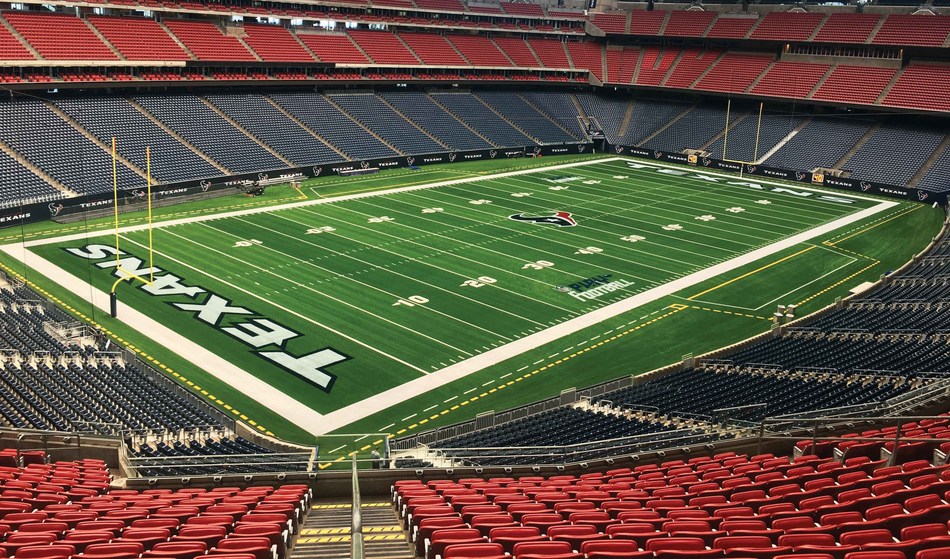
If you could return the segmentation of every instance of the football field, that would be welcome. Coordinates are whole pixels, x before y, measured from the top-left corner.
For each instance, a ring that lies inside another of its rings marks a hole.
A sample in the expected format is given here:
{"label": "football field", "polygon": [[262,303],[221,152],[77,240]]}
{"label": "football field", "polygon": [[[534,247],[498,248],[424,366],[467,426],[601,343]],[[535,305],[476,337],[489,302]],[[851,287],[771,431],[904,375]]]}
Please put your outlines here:
{"label": "football field", "polygon": [[[397,406],[435,394],[449,406],[444,390],[490,370],[514,391],[514,377],[557,349],[635,320],[694,308],[755,319],[743,335],[765,330],[777,304],[805,302],[829,286],[877,272],[878,257],[835,244],[853,231],[917,210],[917,205],[615,158],[460,178],[387,190],[322,198],[318,187],[309,201],[176,220],[121,229],[118,253],[113,235],[87,233],[32,241],[3,248],[71,292],[106,310],[111,285],[132,271],[152,284],[131,280],[118,284],[119,320],[191,362],[207,381],[196,390],[217,403],[214,385],[227,386],[312,435],[348,429],[370,415],[375,423],[358,425],[364,431],[396,431],[406,412]],[[558,392],[554,385],[527,388],[534,400]],[[619,358],[616,369],[602,372],[601,379],[630,373]],[[153,268],[148,265],[149,234],[154,246]]]}

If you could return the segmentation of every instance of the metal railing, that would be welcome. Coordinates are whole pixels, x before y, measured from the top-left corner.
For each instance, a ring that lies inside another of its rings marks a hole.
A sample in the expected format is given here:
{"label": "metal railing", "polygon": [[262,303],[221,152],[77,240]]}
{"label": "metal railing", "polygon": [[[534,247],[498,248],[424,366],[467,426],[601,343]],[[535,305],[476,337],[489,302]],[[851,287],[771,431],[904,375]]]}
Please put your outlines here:
{"label": "metal railing", "polygon": [[[893,443],[894,451],[890,453],[889,465],[893,465],[898,453],[901,443],[928,442],[936,444],[950,442],[950,438],[918,437],[903,436],[905,425],[909,422],[918,422],[924,420],[947,420],[948,416],[906,416],[854,414],[807,418],[803,417],[795,418],[800,425],[809,425],[806,431],[810,433],[811,447],[814,450],[820,442],[846,441],[853,442],[876,442]],[[820,436],[819,432],[823,430],[828,431],[845,426],[852,428],[862,424],[866,426],[885,424],[892,424],[896,427],[893,436],[868,436],[851,434],[847,436],[835,435]],[[765,433],[766,426],[772,423],[770,419],[763,420],[758,445],[761,450],[763,440],[802,440],[803,436],[801,430],[797,435],[793,432]]]}
{"label": "metal railing", "polygon": [[359,485],[358,464],[355,453],[352,458],[352,474],[351,478],[352,484],[351,538],[351,559],[363,559],[364,555],[364,543],[362,529],[361,498]]}
{"label": "metal railing", "polygon": [[723,437],[737,436],[740,430],[731,430],[712,432],[692,432],[687,427],[668,431],[567,445],[555,446],[481,447],[451,448],[429,448],[430,457],[452,461],[453,464],[477,466],[498,465],[564,465],[628,454],[681,448],[713,442]]}

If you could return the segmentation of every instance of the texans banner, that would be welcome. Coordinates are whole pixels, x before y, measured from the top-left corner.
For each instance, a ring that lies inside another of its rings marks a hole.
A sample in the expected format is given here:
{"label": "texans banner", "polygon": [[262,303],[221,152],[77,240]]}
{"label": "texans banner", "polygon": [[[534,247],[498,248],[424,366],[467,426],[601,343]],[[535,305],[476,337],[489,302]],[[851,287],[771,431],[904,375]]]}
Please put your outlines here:
{"label": "texans banner", "polygon": [[784,169],[759,165],[737,163],[713,158],[650,150],[631,146],[611,146],[610,151],[658,161],[687,164],[705,168],[766,177],[830,187],[928,203],[936,202],[942,205],[947,205],[947,194],[930,192],[909,187],[905,187],[841,177],[832,177],[825,174],[806,171]]}
{"label": "texans banner", "polygon": [[[156,185],[152,186],[152,202],[175,198],[192,199],[211,192],[252,186],[258,181],[275,179],[300,180],[349,171],[410,167],[447,163],[495,159],[518,158],[531,154],[537,156],[580,154],[592,151],[593,144],[561,144],[557,145],[531,146],[439,153],[344,162],[237,175]],[[91,210],[113,207],[113,196],[111,192],[103,194],[84,196],[48,203],[34,204],[0,210],[0,228],[75,214]],[[142,186],[120,192],[120,210],[132,210],[147,203],[146,188]]]}

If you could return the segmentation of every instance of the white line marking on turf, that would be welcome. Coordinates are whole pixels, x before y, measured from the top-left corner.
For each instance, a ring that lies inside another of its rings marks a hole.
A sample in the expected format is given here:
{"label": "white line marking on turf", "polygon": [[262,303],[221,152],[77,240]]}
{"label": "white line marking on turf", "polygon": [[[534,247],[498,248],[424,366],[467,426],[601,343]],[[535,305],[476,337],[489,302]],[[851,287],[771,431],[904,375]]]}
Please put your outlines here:
{"label": "white line marking on turf", "polygon": [[[874,214],[897,206],[897,202],[883,201],[872,207],[706,269],[562,323],[557,326],[533,334],[429,375],[408,382],[325,415],[319,413],[227,361],[223,358],[122,302],[118,306],[124,322],[141,332],[147,332],[152,340],[166,347],[176,347],[178,353],[200,368],[230,385],[240,386],[245,395],[273,409],[280,409],[286,419],[313,434],[319,435],[453,381],[598,322],[640,306],[645,303],[715,276],[798,243],[861,220]],[[623,161],[628,158],[613,157],[439,182],[342,196],[165,221],[153,226],[160,228],[220,219],[378,196],[569,168]],[[89,284],[36,254],[22,249],[34,246],[112,236],[114,231],[105,230],[92,234],[88,232],[4,245],[0,249],[14,258],[104,311],[109,310],[109,296],[101,290],[89,288]],[[756,179],[757,184],[766,184],[799,190],[826,193],[830,191],[801,186],[789,186]],[[328,328],[336,334],[375,352],[379,350],[345,334]],[[120,233],[148,230],[150,223],[120,228]],[[833,192],[834,196],[877,202],[877,200],[843,192]],[[724,177],[735,182],[736,177],[716,172],[696,171],[701,174]],[[250,296],[254,293],[227,282],[222,282]],[[652,167],[678,168],[670,165],[652,163]],[[422,369],[401,361],[408,367],[425,374]]]}
{"label": "white line marking on turf", "polygon": [[340,428],[367,415],[381,411],[393,405],[465,377],[471,374],[534,349],[595,324],[736,269],[839,228],[864,219],[898,205],[897,201],[881,201],[876,205],[809,230],[701,270],[562,323],[461,362],[421,378],[414,379],[394,388],[373,395],[355,404],[348,405],[326,415],[319,427],[327,432]]}
{"label": "white line marking on turf", "polygon": [[463,391],[463,395],[468,394],[478,389],[476,388],[472,388],[468,390],[467,389],[464,393]]}
{"label": "white line marking on turf", "polygon": [[437,407],[437,405],[433,405],[429,407],[422,410],[422,414],[423,413],[427,412]]}
{"label": "white line marking on turf", "polygon": [[487,386],[495,382],[495,380],[493,379],[486,382],[481,385],[482,387]]}
{"label": "white line marking on turf", "polygon": [[510,372],[500,376],[500,379],[503,379],[508,377],[512,375]]}
{"label": "white line marking on turf", "polygon": [[380,427],[379,431],[384,431],[394,426],[395,424],[396,423],[391,423],[381,428]]}
{"label": "white line marking on turf", "polygon": [[406,417],[401,420],[402,421],[404,422],[417,416],[419,414],[415,413],[411,415]]}
{"label": "white line marking on turf", "polygon": [[456,396],[453,396],[443,401],[445,402],[442,403],[447,403],[452,401],[458,398],[457,394]]}
{"label": "white line marking on turf", "polygon": [[341,445],[329,451],[331,454],[345,447],[347,445]]}
{"label": "white line marking on turf", "polygon": [[354,442],[358,442],[368,437],[369,435],[367,434],[365,434],[354,440]]}

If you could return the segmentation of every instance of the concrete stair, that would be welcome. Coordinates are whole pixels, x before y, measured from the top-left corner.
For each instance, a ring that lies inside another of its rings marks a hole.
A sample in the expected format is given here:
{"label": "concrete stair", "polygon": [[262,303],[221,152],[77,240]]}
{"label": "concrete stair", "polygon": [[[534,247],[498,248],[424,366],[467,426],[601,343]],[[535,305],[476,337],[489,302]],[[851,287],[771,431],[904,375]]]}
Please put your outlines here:
{"label": "concrete stair", "polygon": [[[62,119],[111,156],[112,150],[111,144],[107,144],[86,129],[71,117],[51,102],[45,100],[44,105]],[[144,179],[148,177],[145,170],[141,169],[129,160],[117,153],[116,160],[127,166],[134,172],[139,175]],[[153,184],[160,183],[153,178],[152,179]]]}
{"label": "concrete stair", "polygon": [[0,24],[8,30],[21,44],[25,48],[36,58],[42,60],[43,58],[41,54],[5,19],[0,15]]}
{"label": "concrete stair", "polygon": [[260,146],[274,156],[280,160],[289,167],[294,167],[297,165],[285,157],[276,150],[257,137],[204,97],[199,97],[200,100],[213,111],[234,127],[243,133]]}
{"label": "concrete stair", "polygon": [[536,138],[521,128],[519,126],[475,94],[472,96],[476,99],[490,111],[496,115],[518,131],[539,143],[541,143],[540,139]]}
{"label": "concrete stair", "polygon": [[126,99],[133,107],[162,129],[165,132],[190,149],[200,157],[226,175],[233,175],[235,173],[203,152],[199,149],[191,144],[176,132],[156,118],[143,107],[131,99]]}
{"label": "concrete stair", "polygon": [[164,30],[179,47],[185,52],[194,60],[197,60],[197,56],[167,27],[162,21],[156,20],[159,26],[163,28]]}
{"label": "concrete stair", "polygon": [[85,18],[81,18],[83,22],[97,38],[98,38],[117,56],[119,60],[126,60],[126,58],[115,46],[111,44],[105,36],[90,22]]}
{"label": "concrete stair", "polygon": [[406,155],[384,139],[374,131],[368,127],[351,115],[343,108],[333,101],[333,99],[329,96],[325,96],[326,101],[333,106],[342,114],[348,118],[358,126],[374,137],[382,143],[391,149],[396,153],[402,155]]}
{"label": "concrete stair", "polygon": [[74,192],[37,166],[18,153],[10,146],[4,142],[0,141],[0,150],[7,155],[48,183],[68,196],[75,196],[79,194]]}
{"label": "concrete stair", "polygon": [[[351,503],[329,502],[315,502],[311,508],[293,548],[291,559],[349,559],[351,550],[351,531],[352,507]],[[413,559],[414,551],[408,541],[407,535],[390,503],[386,501],[381,502],[363,502],[360,510],[362,518],[365,557],[369,559]]]}
{"label": "concrete stair", "polygon": [[948,134],[943,141],[934,151],[925,163],[920,168],[917,172],[908,182],[908,186],[916,187],[916,186],[920,181],[930,170],[939,158],[948,150],[950,150],[950,134]]}
{"label": "concrete stair", "polygon": [[263,98],[276,109],[290,119],[308,133],[325,144],[337,153],[345,160],[353,159],[339,148],[332,144],[325,138],[310,128],[291,113],[283,108],[282,106],[267,95],[263,95]]}
{"label": "concrete stair", "polygon": [[430,100],[431,101],[438,106],[445,112],[452,117],[463,126],[479,137],[491,146],[499,147],[491,141],[476,129],[465,122],[456,115],[453,112],[443,105],[435,98],[430,95],[427,95]]}

